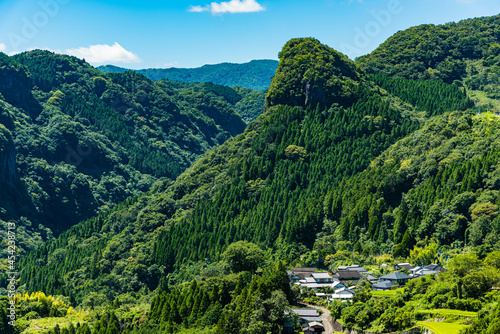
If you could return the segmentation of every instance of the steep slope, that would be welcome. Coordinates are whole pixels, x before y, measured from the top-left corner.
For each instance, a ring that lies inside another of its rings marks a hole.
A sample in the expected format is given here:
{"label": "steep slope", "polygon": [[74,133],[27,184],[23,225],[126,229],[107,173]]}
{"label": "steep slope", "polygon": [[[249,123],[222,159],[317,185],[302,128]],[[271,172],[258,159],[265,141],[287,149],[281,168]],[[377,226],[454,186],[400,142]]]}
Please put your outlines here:
{"label": "steep slope", "polygon": [[[109,302],[114,309],[122,300],[137,300],[156,288],[167,290],[203,269],[201,289],[197,282],[157,294],[151,306],[150,323],[132,333],[148,333],[158,329],[168,332],[182,328],[213,325],[219,314],[218,331],[227,332],[239,327],[255,309],[246,307],[255,300],[260,316],[270,314],[268,307],[283,315],[282,299],[267,294],[273,282],[283,283],[279,266],[273,281],[266,272],[263,280],[255,274],[252,284],[248,285],[250,275],[243,274],[222,279],[216,274],[224,272],[217,262],[230,243],[248,239],[266,249],[268,262],[278,259],[294,259],[312,249],[300,262],[324,261],[327,254],[339,251],[353,257],[391,253],[395,256],[406,256],[415,245],[432,248],[454,255],[462,251],[464,245],[477,246],[474,250],[481,257],[498,246],[500,235],[499,204],[500,119],[491,113],[476,114],[469,109],[472,105],[460,84],[433,80],[413,80],[398,72],[366,75],[364,71],[341,55],[313,39],[294,39],[284,47],[279,71],[269,91],[266,111],[242,133],[207,153],[174,181],[157,182],[148,193],[129,199],[111,210],[80,224],[21,258],[22,274],[20,284],[29,291],[41,291],[68,296],[73,304],[87,306]],[[434,308],[480,309],[482,301],[495,301],[496,293],[487,291],[498,282],[499,254],[492,253],[492,259],[486,258],[483,266],[476,255],[457,255],[456,266],[438,279],[428,278],[412,281],[409,288],[395,298],[353,304],[343,315],[343,321],[362,330],[369,328],[388,331],[408,329],[415,318],[415,307]],[[485,330],[490,322],[493,328],[498,314],[481,319],[471,329]],[[238,98],[226,91],[224,99]],[[191,308],[208,313],[189,312]],[[203,302],[195,308],[197,298]]]}
{"label": "steep slope", "polygon": [[[231,87],[236,86],[257,90],[266,90],[269,86],[278,65],[278,62],[274,60],[253,60],[247,63],[241,64],[226,63],[211,65],[205,65],[199,68],[194,68],[190,69],[186,68],[148,69],[136,70],[136,72],[144,75],[152,80],[157,80],[166,79],[184,82],[211,82],[217,84]],[[97,67],[103,72],[115,72],[117,73],[129,71],[127,69],[109,65]]]}
{"label": "steep slope", "polygon": [[356,63],[367,72],[384,75],[412,79],[439,79],[445,82],[464,86],[469,90],[469,94],[486,108],[498,109],[498,102],[489,100],[500,98],[500,91],[498,87],[500,71],[500,15],[471,19],[439,25],[423,25],[411,28],[397,33],[382,44],[370,54],[357,59]]}
{"label": "steep slope", "polygon": [[354,63],[348,61],[347,57],[313,39],[291,39],[279,54],[280,62],[266,98],[269,106],[281,104],[295,106],[314,106],[318,104],[322,107],[328,107],[335,103],[348,104],[353,102],[356,98],[355,94],[356,86],[361,78]]}
{"label": "steep slope", "polygon": [[[283,53],[282,62],[297,65],[287,59],[293,53],[311,54],[314,60],[319,54],[338,58],[336,73],[340,85],[353,88],[346,95],[325,99],[333,104],[325,108],[297,107],[282,105],[269,107],[267,112],[250,124],[244,132],[209,152],[173,182],[157,183],[148,194],[130,200],[115,210],[83,223],[69,230],[56,240],[47,243],[21,260],[23,271],[21,280],[28,290],[70,295],[76,303],[82,302],[92,291],[112,299],[119,294],[154,288],[174,270],[191,261],[215,261],[230,243],[240,240],[246,240],[274,250],[277,258],[294,257],[312,246],[323,226],[326,215],[324,199],[327,194],[341,186],[342,180],[363,171],[375,158],[392,144],[420,127],[419,119],[425,119],[425,115],[414,115],[415,110],[369,82],[363,72],[356,72],[357,79],[352,79],[354,65],[346,58],[313,39],[291,40],[285,47],[291,53]],[[300,79],[294,90],[300,91],[305,89]]]}
{"label": "steep slope", "polygon": [[[230,104],[246,123],[249,123],[258,118],[258,116],[264,112],[266,92],[243,88],[236,86],[232,88],[225,86],[214,84],[210,82],[202,83],[185,83],[166,80],[162,80],[165,84],[179,91],[184,97],[193,97],[206,94],[212,94]],[[222,122],[231,120],[232,119],[221,120]],[[204,113],[207,109],[203,107]]]}
{"label": "steep slope", "polygon": [[500,120],[491,114],[475,115],[468,112],[455,112],[432,119],[423,129],[400,141],[374,160],[366,171],[344,182],[340,188],[331,191],[325,200],[327,216],[339,224],[333,236],[332,245],[337,241],[348,240],[356,249],[370,253],[395,251],[395,255],[408,255],[416,241],[433,238],[443,245],[463,246],[465,242],[473,246],[493,247],[498,240],[500,231],[497,226],[499,178],[498,166],[500,145]]}
{"label": "steep slope", "polygon": [[38,104],[31,94],[31,83],[29,78],[26,74],[26,68],[22,66],[6,55],[0,52],[0,92],[3,98],[1,99],[10,103],[28,110],[27,111],[35,113],[40,111]]}
{"label": "steep slope", "polygon": [[[155,181],[161,178],[174,178],[205,152],[244,130],[246,124],[237,113],[237,104],[248,96],[249,92],[238,93],[234,90],[214,85],[208,89],[188,84],[182,89],[166,82],[153,82],[138,73],[104,74],[79,59],[37,50],[10,57],[0,54],[0,122],[2,126],[1,182],[10,186],[2,189],[2,201],[0,205],[0,218],[6,221],[13,220],[30,233],[20,240],[19,247],[30,249],[40,244],[40,237],[47,238],[60,233],[76,223],[111,207],[129,197],[148,190]],[[248,107],[248,117],[254,117],[256,104]],[[239,100],[226,100],[234,94]]]}

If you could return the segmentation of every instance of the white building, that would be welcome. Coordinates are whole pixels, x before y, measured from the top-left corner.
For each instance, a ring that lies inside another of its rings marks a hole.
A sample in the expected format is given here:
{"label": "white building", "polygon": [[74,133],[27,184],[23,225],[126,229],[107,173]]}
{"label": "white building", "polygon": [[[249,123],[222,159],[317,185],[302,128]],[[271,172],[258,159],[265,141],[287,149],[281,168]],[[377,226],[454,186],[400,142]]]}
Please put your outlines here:
{"label": "white building", "polygon": [[354,291],[344,287],[345,288],[343,288],[336,290],[334,294],[332,294],[331,300],[350,301],[353,299],[356,294]]}

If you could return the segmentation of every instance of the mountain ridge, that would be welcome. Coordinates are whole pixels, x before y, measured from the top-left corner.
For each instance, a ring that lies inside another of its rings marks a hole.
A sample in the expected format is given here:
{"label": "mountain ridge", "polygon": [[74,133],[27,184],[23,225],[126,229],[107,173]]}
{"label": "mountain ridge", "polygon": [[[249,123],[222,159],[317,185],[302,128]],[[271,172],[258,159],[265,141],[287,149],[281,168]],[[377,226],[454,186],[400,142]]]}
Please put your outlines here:
{"label": "mountain ridge", "polygon": [[[140,73],[152,80],[160,80],[165,79],[186,82],[210,82],[230,87],[237,86],[258,90],[266,90],[268,87],[278,65],[278,61],[267,59],[255,60],[244,63],[233,63],[227,62],[216,64],[209,64],[194,68],[153,68],[134,70],[133,71]],[[104,65],[96,68],[104,72],[126,72],[128,69],[111,65]]]}
{"label": "mountain ridge", "polygon": [[67,229],[72,225],[150,188],[153,183],[164,178],[174,178],[207,150],[221,144],[228,138],[242,132],[247,125],[237,112],[243,112],[246,122],[255,118],[264,108],[264,93],[245,89],[234,89],[213,84],[186,84],[152,81],[137,72],[104,74],[78,58],[37,50],[10,57],[0,52],[0,182],[5,190],[1,192],[0,217],[2,224],[8,221],[17,222],[27,233],[18,244],[20,251],[38,246],[41,242]]}
{"label": "mountain ridge", "polygon": [[[391,70],[401,69],[401,73],[365,73],[364,65],[353,63],[331,48],[312,38],[291,39],[280,54],[280,72],[269,90],[266,110],[241,133],[208,151],[175,179],[156,182],[147,192],[129,199],[110,210],[79,224],[20,259],[22,289],[67,296],[72,304],[93,308],[98,302],[120,312],[124,321],[133,324],[132,333],[191,331],[225,332],[279,332],[283,306],[294,301],[285,274],[285,265],[313,265],[330,271],[340,264],[367,263],[381,275],[385,270],[379,265],[410,261],[415,264],[447,263],[449,271],[412,281],[390,298],[373,300],[368,282],[359,283],[354,303],[334,303],[331,308],[349,329],[389,332],[411,328],[419,309],[466,309],[491,314],[491,324],[499,314],[488,312],[498,299],[496,292],[489,290],[500,282],[500,164],[500,122],[493,112],[474,112],[467,85],[427,70],[434,78],[406,77],[405,59]],[[235,270],[227,260],[237,248],[244,255],[249,248],[262,261],[263,275],[252,275],[256,267],[252,260],[247,273]],[[150,299],[155,294],[151,306],[131,314],[129,305]],[[141,328],[138,319],[145,314],[151,310],[149,321]],[[112,316],[104,317],[94,323],[117,323]],[[366,71],[388,65],[374,61]],[[473,50],[480,44],[473,35],[469,45]],[[317,90],[309,101],[308,88]],[[479,34],[495,27],[473,30]],[[237,95],[227,94],[226,99],[238,99]],[[488,327],[482,319],[475,326]],[[480,27],[485,19],[477,19],[476,23]],[[338,66],[330,68],[331,58]]]}

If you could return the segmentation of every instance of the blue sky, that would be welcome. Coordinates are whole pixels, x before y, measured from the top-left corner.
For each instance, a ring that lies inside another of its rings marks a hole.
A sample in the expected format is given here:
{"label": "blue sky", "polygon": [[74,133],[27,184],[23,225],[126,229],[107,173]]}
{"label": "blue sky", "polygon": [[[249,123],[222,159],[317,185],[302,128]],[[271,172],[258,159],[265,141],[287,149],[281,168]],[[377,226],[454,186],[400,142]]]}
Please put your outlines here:
{"label": "blue sky", "polygon": [[242,63],[254,59],[275,59],[285,42],[294,37],[313,37],[353,58],[368,53],[396,32],[417,25],[427,23],[439,24],[474,17],[500,14],[500,1],[495,0],[245,0],[210,1],[204,0],[112,0],[106,1],[84,0],[0,0],[0,50],[8,54],[39,48],[70,54],[83,58],[95,65],[112,64],[129,68],[174,67],[193,67],[222,62]]}

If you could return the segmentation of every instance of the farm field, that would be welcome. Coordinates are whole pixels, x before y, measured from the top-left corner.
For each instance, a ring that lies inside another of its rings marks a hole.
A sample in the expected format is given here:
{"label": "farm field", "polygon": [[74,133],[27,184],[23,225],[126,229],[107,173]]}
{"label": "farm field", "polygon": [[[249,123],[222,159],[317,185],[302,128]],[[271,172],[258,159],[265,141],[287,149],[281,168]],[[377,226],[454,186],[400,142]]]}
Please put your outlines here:
{"label": "farm field", "polygon": [[434,322],[430,322],[420,321],[416,323],[418,325],[429,329],[434,332],[432,333],[439,334],[459,334],[461,330],[467,327],[467,325],[465,325],[454,323]]}
{"label": "farm field", "polygon": [[444,315],[462,316],[465,317],[477,317],[477,312],[465,311],[460,310],[442,309],[435,309],[431,310],[420,310],[416,312],[422,314]]}

